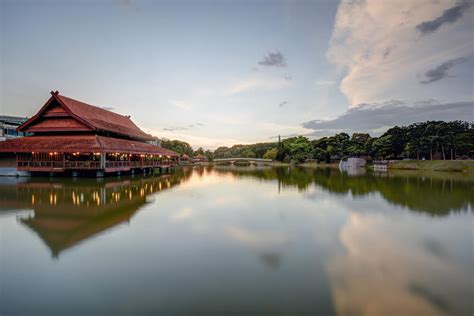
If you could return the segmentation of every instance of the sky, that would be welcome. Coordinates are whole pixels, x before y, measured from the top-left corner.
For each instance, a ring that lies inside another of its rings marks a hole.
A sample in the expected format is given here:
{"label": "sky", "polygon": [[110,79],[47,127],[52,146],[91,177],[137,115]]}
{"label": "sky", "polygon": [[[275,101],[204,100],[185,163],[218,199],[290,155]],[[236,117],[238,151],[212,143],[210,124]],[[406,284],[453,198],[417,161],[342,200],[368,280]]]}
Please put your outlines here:
{"label": "sky", "polygon": [[0,0],[0,114],[31,117],[48,99],[52,90],[58,90],[60,94],[130,116],[143,130],[161,138],[178,139],[189,142],[194,148],[214,149],[219,146],[274,141],[277,136],[304,135],[313,139],[341,132],[369,132],[376,137],[392,126],[430,120],[474,120],[474,0],[389,0],[315,0],[191,1],[89,0],[63,1],[41,0]]}

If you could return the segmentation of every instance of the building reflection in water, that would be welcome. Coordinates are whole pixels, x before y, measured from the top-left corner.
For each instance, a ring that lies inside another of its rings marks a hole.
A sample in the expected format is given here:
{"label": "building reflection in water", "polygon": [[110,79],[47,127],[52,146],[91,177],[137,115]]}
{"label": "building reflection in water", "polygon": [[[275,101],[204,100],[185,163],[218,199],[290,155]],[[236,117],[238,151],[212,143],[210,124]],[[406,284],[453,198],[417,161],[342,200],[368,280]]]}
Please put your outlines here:
{"label": "building reflection in water", "polygon": [[18,214],[18,221],[37,233],[51,251],[53,257],[58,257],[61,252],[122,223],[127,223],[138,210],[147,203],[147,197],[180,184],[190,177],[191,171],[186,169],[169,175],[116,179],[81,179],[77,181],[70,179],[43,179],[33,178],[28,181],[18,183],[14,186],[8,186],[8,190],[1,190],[5,193],[0,198],[2,209],[32,209],[33,212]]}

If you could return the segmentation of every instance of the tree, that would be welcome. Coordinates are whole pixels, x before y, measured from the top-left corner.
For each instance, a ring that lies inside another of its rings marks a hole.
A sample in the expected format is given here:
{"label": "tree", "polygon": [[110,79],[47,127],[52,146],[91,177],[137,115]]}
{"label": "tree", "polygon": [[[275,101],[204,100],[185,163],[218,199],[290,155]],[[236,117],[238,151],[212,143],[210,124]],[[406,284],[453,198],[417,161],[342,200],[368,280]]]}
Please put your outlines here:
{"label": "tree", "polygon": [[285,157],[287,156],[286,154],[284,145],[282,141],[281,140],[280,136],[278,136],[277,153],[276,160],[280,161],[284,161]]}
{"label": "tree", "polygon": [[303,162],[307,159],[312,148],[311,144],[308,138],[301,136],[297,136],[299,137],[294,137],[288,138],[283,141],[284,148],[286,149],[288,155],[296,162]]}
{"label": "tree", "polygon": [[204,151],[202,147],[200,147],[195,151],[195,155],[204,155]]}
{"label": "tree", "polygon": [[328,147],[328,140],[327,136],[322,138],[311,141],[312,147],[311,154],[312,158],[317,160],[319,162],[324,161],[328,163],[330,162],[330,156],[327,149]]}
{"label": "tree", "polygon": [[414,151],[415,147],[412,142],[409,142],[405,144],[405,148],[404,149],[406,153],[406,156],[409,160],[410,158],[410,153]]}
{"label": "tree", "polygon": [[392,135],[384,135],[386,136],[382,136],[374,141],[373,143],[373,147],[377,156],[382,158],[383,161],[389,154],[393,152],[393,148]]}
{"label": "tree", "polygon": [[347,152],[349,156],[354,156],[358,157],[363,156],[367,156],[369,153],[370,149],[368,146],[370,142],[371,138],[369,134],[365,133],[353,133],[351,140],[350,138],[349,147],[347,148]]}
{"label": "tree", "polygon": [[267,150],[263,156],[264,159],[268,159],[275,160],[277,156],[278,152],[278,150],[277,148],[274,148]]}
{"label": "tree", "polygon": [[248,148],[246,149],[245,150],[241,152],[240,157],[249,158],[256,158],[256,155],[254,151]]}
{"label": "tree", "polygon": [[164,148],[175,151],[176,152],[181,154],[185,154],[189,156],[193,156],[193,150],[189,143],[177,140],[162,139],[161,142],[161,146]]}
{"label": "tree", "polygon": [[214,158],[213,152],[209,150],[206,150],[204,153],[205,156],[207,157],[208,161],[212,161]]}
{"label": "tree", "polygon": [[[432,159],[439,155],[445,160],[449,155],[450,159],[456,159],[458,155],[466,158],[474,147],[474,131],[472,123],[461,121],[444,122],[440,121],[427,121],[412,124],[408,126],[396,126],[388,130],[378,138],[372,138],[368,133],[354,133],[351,138],[347,133],[338,133],[333,136],[312,140],[302,136],[288,138],[282,141],[244,145],[238,144],[231,147],[219,147],[213,152],[200,148],[194,153],[207,155],[208,159],[217,158],[246,157],[267,158],[282,161],[302,162],[309,158],[328,162],[350,156],[368,156],[392,159],[402,155],[409,158],[414,156],[418,159],[428,157]],[[177,140],[162,139],[162,146],[183,154],[193,155],[194,151],[188,143]]]}
{"label": "tree", "polygon": [[392,128],[391,128],[385,132],[382,136],[382,137],[386,136],[390,136],[390,140],[391,144],[390,152],[393,156],[395,158],[404,153],[405,149],[405,145],[407,141],[408,131],[407,127],[400,127],[396,126]]}
{"label": "tree", "polygon": [[328,155],[327,151],[319,147],[315,147],[311,152],[311,155],[314,160],[315,158],[318,162],[327,161],[328,159]]}
{"label": "tree", "polygon": [[474,148],[474,131],[472,128],[471,130],[466,132],[460,133],[454,136],[453,139],[454,156],[459,155],[457,154],[468,156],[468,152]]}
{"label": "tree", "polygon": [[350,144],[350,138],[348,134],[346,133],[340,133],[328,138],[327,143],[328,143],[327,150],[331,160],[338,159],[340,159],[348,155],[348,150],[347,150]]}

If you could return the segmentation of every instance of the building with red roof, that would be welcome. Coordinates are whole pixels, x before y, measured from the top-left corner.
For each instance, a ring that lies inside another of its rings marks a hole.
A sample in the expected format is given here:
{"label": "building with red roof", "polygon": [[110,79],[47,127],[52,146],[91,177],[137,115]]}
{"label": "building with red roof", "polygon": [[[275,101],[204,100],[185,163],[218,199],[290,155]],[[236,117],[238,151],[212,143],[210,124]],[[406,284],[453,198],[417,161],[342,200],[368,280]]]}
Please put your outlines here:
{"label": "building with red roof", "polygon": [[208,160],[209,159],[205,156],[201,154],[197,154],[199,155],[194,156],[192,160],[194,160],[192,161],[196,163],[203,162],[207,162]]}
{"label": "building with red roof", "polygon": [[35,115],[18,127],[17,131],[33,135],[0,142],[0,153],[15,153],[18,171],[63,173],[71,171],[76,173],[89,171],[104,173],[141,170],[145,171],[155,168],[167,168],[177,165],[179,154],[156,145],[156,138],[144,132],[132,122],[129,116],[125,116],[63,96],[57,92],[51,92],[51,97]]}

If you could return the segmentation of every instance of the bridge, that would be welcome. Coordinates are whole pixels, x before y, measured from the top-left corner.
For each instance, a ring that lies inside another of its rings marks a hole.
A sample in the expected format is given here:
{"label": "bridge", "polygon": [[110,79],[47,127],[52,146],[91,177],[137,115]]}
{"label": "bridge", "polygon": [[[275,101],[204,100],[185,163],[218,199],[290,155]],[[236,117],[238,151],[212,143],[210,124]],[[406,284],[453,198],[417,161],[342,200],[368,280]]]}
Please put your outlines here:
{"label": "bridge", "polygon": [[231,162],[229,163],[240,162],[259,163],[271,163],[272,161],[271,159],[253,158],[246,158],[240,157],[237,157],[233,158],[223,158],[215,159],[212,161],[216,163],[223,162]]}

